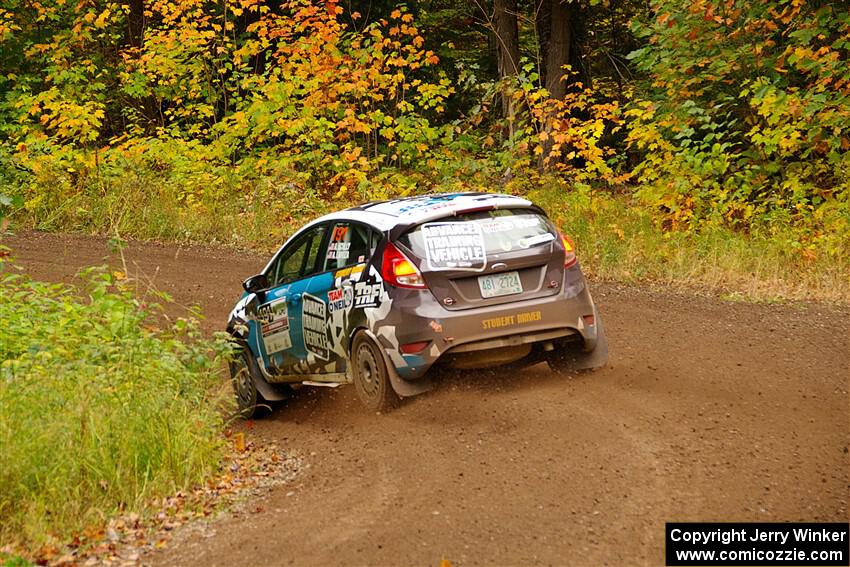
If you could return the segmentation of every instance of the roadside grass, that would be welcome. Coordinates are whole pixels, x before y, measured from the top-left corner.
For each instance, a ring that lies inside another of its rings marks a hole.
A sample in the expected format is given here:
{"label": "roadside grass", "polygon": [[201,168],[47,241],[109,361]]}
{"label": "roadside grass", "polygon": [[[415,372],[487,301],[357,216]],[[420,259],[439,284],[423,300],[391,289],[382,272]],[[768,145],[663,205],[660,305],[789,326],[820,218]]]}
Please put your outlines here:
{"label": "roadside grass", "polygon": [[[553,219],[576,241],[583,267],[591,277],[605,280],[703,290],[738,300],[759,301],[817,300],[850,304],[850,221],[838,211],[818,237],[780,221],[746,233],[707,223],[696,231],[664,231],[648,209],[635,201],[631,195],[597,191],[543,179],[524,195],[544,207]],[[195,242],[269,251],[275,249],[304,222],[328,212],[360,203],[371,196],[351,193],[325,196],[299,187],[287,180],[219,178],[214,190],[181,194],[179,187],[142,174],[126,177],[96,190],[45,191],[12,215],[14,225],[55,232],[74,231],[160,241]],[[411,188],[399,189],[399,194],[416,193]]]}
{"label": "roadside grass", "polygon": [[583,190],[565,191],[556,187],[530,192],[529,197],[544,208],[567,235],[574,239],[584,271],[595,279],[637,284],[659,284],[674,288],[711,291],[732,300],[766,301],[811,300],[844,303],[850,302],[850,239],[849,233],[831,235],[828,241],[813,243],[805,241],[800,232],[786,226],[747,234],[724,227],[707,225],[699,230],[687,232],[662,230],[647,210],[633,203],[628,196],[615,196]]}
{"label": "roadside grass", "polygon": [[85,275],[87,300],[80,299],[80,290],[34,281],[15,273],[8,263],[0,263],[0,478],[0,548],[31,549],[56,543],[99,525],[118,512],[143,511],[145,504],[204,480],[220,468],[223,448],[223,427],[227,415],[221,377],[222,359],[230,354],[228,343],[221,338],[203,339],[195,319],[188,317],[166,322],[158,305],[134,291],[122,275],[91,269]]}

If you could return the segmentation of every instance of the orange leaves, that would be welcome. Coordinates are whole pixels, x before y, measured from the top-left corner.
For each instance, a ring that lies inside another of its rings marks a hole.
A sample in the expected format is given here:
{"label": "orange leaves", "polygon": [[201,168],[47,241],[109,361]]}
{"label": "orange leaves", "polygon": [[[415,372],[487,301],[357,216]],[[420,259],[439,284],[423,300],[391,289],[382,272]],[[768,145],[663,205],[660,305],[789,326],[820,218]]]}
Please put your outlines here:
{"label": "orange leaves", "polygon": [[[604,159],[612,154],[612,150],[602,143],[602,137],[606,130],[614,131],[620,119],[618,103],[596,104],[589,90],[572,90],[561,100],[549,98],[545,90],[529,85],[524,85],[514,94],[517,101],[525,106],[533,119],[534,133],[523,142],[543,166],[559,169],[579,180],[594,179],[612,181],[615,177],[613,171]],[[583,161],[581,167],[575,167],[571,161],[579,158]]]}
{"label": "orange leaves", "polygon": [[324,170],[337,172],[336,182],[346,187],[357,186],[359,177],[351,172],[364,172],[387,160],[397,161],[427,152],[433,129],[419,113],[424,109],[438,113],[443,111],[445,98],[453,89],[448,82],[428,83],[415,76],[416,70],[439,61],[434,53],[423,49],[425,43],[409,14],[398,8],[389,21],[377,20],[358,32],[348,28],[339,17],[336,3],[318,4],[310,0],[291,0],[285,4],[283,13],[262,17],[249,28],[253,38],[237,51],[242,59],[259,52],[267,41],[273,50],[273,65],[254,78],[241,80],[241,85],[252,94],[236,107],[236,112],[214,127],[224,148],[272,146],[280,159],[288,163],[302,163],[310,169],[321,163]]}

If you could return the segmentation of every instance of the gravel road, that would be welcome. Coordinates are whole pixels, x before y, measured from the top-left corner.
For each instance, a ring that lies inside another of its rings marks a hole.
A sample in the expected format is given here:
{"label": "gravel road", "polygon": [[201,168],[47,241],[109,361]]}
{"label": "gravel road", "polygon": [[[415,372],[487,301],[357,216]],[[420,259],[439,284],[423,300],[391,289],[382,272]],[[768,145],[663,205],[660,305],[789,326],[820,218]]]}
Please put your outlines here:
{"label": "gravel road", "polygon": [[[850,414],[850,316],[846,308],[815,304],[771,305],[725,302],[715,298],[599,283],[592,286],[610,337],[610,366],[600,371],[570,379],[553,375],[543,364],[521,372],[442,373],[437,389],[385,415],[368,414],[359,406],[352,388],[305,390],[248,432],[300,452],[308,466],[295,482],[270,493],[250,512],[218,520],[210,537],[194,536],[149,558],[154,565],[182,566],[291,565],[437,565],[443,557],[454,565],[662,565],[665,521],[848,521]],[[222,328],[242,279],[260,270],[266,259],[253,254],[213,248],[131,243],[125,253],[131,272],[140,274],[183,304],[200,303],[209,330]],[[4,240],[30,275],[47,281],[71,281],[80,266],[102,263],[109,253],[103,238],[27,233]]]}

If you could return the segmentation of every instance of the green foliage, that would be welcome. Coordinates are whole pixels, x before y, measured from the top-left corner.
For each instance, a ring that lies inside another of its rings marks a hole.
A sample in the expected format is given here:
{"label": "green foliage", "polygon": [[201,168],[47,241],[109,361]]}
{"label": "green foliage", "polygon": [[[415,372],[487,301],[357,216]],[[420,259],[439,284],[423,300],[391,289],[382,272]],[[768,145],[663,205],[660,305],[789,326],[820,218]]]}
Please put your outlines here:
{"label": "green foliage", "polygon": [[[658,234],[726,229],[771,236],[812,262],[841,256],[850,230],[850,137],[846,126],[850,121],[850,17],[846,2],[699,0],[686,5],[672,0],[654,0],[649,11],[639,2],[571,2],[574,41],[580,48],[565,97],[554,100],[545,89],[540,57],[548,40],[531,3],[518,3],[522,69],[498,83],[484,6],[430,0],[404,8],[390,2],[349,2],[306,0],[156,0],[136,14],[138,4],[0,1],[0,143],[0,196],[0,211],[46,231],[72,229],[181,240],[214,240],[240,245],[274,246],[304,218],[362,201],[433,191],[498,190],[524,194],[548,184],[545,173],[556,172],[565,186],[637,192],[630,206],[642,208]],[[512,98],[513,117],[499,117],[504,97]]]}
{"label": "green foliage", "polygon": [[96,525],[117,509],[138,510],[153,497],[166,495],[200,481],[219,467],[223,413],[215,387],[221,383],[220,362],[231,350],[226,340],[201,340],[195,320],[179,318],[162,329],[155,328],[162,314],[157,305],[135,298],[122,275],[93,271],[86,273],[88,301],[81,301],[69,287],[35,282],[7,271],[0,276],[0,414],[0,540],[22,544],[43,543],[51,537],[61,538],[90,525]]}
{"label": "green foliage", "polygon": [[707,219],[743,229],[762,222],[809,227],[815,237],[832,232],[847,233],[850,192],[850,133],[846,130],[850,119],[850,42],[850,14],[845,3],[803,2],[796,0],[777,0],[757,2],[706,0],[684,4],[667,0],[655,0],[650,21],[636,26],[637,33],[647,39],[647,45],[629,55],[648,78],[646,89],[628,112],[631,145],[645,154],[635,172],[642,186],[637,194],[665,215],[670,227],[692,227]]}
{"label": "green foliage", "polygon": [[[545,177],[539,187],[528,195],[546,209],[559,227],[574,240],[583,271],[594,279],[633,283],[643,286],[659,283],[672,288],[708,290],[720,293],[730,293],[760,301],[793,300],[823,300],[847,303],[850,298],[850,257],[846,253],[830,254],[826,252],[826,243],[820,242],[801,245],[799,228],[791,227],[755,227],[748,233],[719,225],[705,225],[698,231],[657,231],[655,213],[637,205],[631,193],[613,194],[581,184],[568,188],[556,179]],[[846,250],[850,247],[850,235],[834,235],[830,245]]]}

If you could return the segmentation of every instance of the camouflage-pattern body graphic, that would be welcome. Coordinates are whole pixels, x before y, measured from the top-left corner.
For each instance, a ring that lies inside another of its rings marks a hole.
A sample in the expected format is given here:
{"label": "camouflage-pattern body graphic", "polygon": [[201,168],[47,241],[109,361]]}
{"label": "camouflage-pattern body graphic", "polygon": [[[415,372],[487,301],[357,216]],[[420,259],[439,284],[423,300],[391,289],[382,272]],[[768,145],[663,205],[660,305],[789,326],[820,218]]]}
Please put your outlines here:
{"label": "camouflage-pattern body graphic", "polygon": [[[604,365],[608,351],[599,315],[577,262],[565,264],[565,246],[542,211],[523,199],[501,195],[457,194],[385,202],[334,213],[310,223],[282,247],[279,256],[301,235],[318,226],[328,226],[321,254],[339,264],[352,260],[345,267],[311,274],[269,289],[245,293],[231,314],[228,329],[248,347],[267,383],[351,382],[350,356],[353,338],[360,329],[378,344],[392,373],[393,387],[403,395],[404,383],[421,381],[433,364],[471,358],[499,362],[525,357],[529,359],[565,345],[576,345],[573,356],[576,368]],[[401,251],[424,277],[428,287],[412,289],[385,281],[382,259],[388,246]],[[350,256],[351,244],[342,239],[354,225],[368,228],[378,241],[370,253]],[[483,209],[508,211],[474,224],[457,221],[457,215]],[[271,273],[274,258],[262,273]],[[505,287],[501,293],[494,281]]]}

